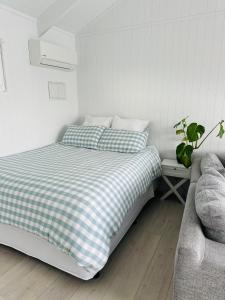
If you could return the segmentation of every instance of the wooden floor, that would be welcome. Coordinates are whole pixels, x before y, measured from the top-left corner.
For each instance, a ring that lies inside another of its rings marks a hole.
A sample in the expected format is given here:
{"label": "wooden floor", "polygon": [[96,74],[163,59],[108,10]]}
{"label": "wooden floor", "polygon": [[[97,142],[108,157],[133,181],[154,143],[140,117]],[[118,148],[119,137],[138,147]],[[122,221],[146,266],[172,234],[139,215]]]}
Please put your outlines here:
{"label": "wooden floor", "polygon": [[64,273],[34,259],[28,257],[4,246],[0,246],[0,300],[12,299],[27,300],[39,299],[56,300],[61,299],[65,300],[69,299],[78,300],[124,300],[128,299],[143,300],[168,300],[172,299],[172,280],[174,256],[183,210],[183,206],[175,200],[167,200],[162,203],[155,198],[151,203],[149,203],[138,218],[137,224],[132,226],[128,233],[110,258],[106,266],[102,272],[100,278],[85,282]]}

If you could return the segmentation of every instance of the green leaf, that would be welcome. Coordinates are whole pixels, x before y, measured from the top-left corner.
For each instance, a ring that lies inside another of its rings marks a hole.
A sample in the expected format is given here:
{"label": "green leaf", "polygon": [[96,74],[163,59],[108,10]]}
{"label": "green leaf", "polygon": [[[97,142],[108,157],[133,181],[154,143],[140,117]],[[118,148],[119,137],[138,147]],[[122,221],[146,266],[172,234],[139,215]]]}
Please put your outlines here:
{"label": "green leaf", "polygon": [[184,142],[188,142],[188,138],[186,137],[185,137],[181,140]]}
{"label": "green leaf", "polygon": [[223,125],[223,122],[221,122],[220,125],[219,133],[218,133],[217,137],[222,138],[225,132]]}
{"label": "green leaf", "polygon": [[182,129],[178,129],[180,130],[176,130],[176,135],[184,134],[184,130]]}
{"label": "green leaf", "polygon": [[188,168],[190,167],[192,163],[192,159],[193,147],[191,145],[187,145],[184,150],[181,159],[182,162],[185,167]]}
{"label": "green leaf", "polygon": [[192,142],[198,140],[198,135],[196,131],[198,125],[196,124],[198,123],[192,123],[188,126],[187,131],[187,136],[190,142]]}
{"label": "green leaf", "polygon": [[188,117],[187,115],[187,117],[182,119],[181,121],[176,124],[175,124],[173,128],[176,128],[182,124],[182,125],[184,128],[188,125],[186,125],[186,121]]}
{"label": "green leaf", "polygon": [[189,116],[186,117],[181,120],[182,123],[186,123],[186,121]]}
{"label": "green leaf", "polygon": [[178,162],[183,164],[186,168],[188,168],[190,167],[192,163],[192,159],[193,147],[190,145],[186,145],[183,143],[182,143],[178,145],[176,151],[177,156],[177,160]]}
{"label": "green leaf", "polygon": [[180,163],[182,163],[181,158],[185,147],[185,143],[182,143],[178,145],[176,149],[177,162],[178,161]]}
{"label": "green leaf", "polygon": [[187,131],[187,135],[188,139],[190,142],[194,142],[200,139],[205,132],[205,128],[201,125],[196,124],[198,123],[192,123],[188,126]]}
{"label": "green leaf", "polygon": [[181,123],[181,121],[177,123],[176,123],[173,128],[177,128]]}

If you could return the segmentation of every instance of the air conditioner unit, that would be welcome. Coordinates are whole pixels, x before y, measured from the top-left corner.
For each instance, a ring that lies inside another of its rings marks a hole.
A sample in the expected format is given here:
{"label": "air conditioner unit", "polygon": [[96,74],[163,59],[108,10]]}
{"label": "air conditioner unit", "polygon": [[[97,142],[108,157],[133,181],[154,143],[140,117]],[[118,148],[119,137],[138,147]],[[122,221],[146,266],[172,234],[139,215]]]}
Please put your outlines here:
{"label": "air conditioner unit", "polygon": [[77,66],[77,57],[76,52],[60,46],[43,40],[34,39],[30,39],[29,42],[30,61],[31,65],[49,68],[55,68],[60,69],[66,71],[70,71],[74,70],[75,66],[76,64]]}

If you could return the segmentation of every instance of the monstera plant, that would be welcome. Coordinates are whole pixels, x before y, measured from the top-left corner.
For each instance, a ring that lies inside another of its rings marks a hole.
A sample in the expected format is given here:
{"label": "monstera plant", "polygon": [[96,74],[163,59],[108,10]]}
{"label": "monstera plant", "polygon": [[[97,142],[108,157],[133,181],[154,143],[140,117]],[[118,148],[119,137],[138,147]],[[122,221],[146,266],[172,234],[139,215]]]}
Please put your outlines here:
{"label": "monstera plant", "polygon": [[176,151],[177,161],[182,164],[187,168],[191,167],[192,161],[192,154],[194,150],[199,149],[208,137],[218,128],[218,132],[217,137],[222,138],[225,132],[224,127],[224,120],[222,120],[216,124],[208,134],[204,137],[205,131],[205,127],[197,123],[193,123],[189,124],[187,122],[187,118],[189,117],[186,117],[176,124],[175,124],[174,128],[176,129],[176,134],[182,136],[182,143],[181,143],[177,146]]}

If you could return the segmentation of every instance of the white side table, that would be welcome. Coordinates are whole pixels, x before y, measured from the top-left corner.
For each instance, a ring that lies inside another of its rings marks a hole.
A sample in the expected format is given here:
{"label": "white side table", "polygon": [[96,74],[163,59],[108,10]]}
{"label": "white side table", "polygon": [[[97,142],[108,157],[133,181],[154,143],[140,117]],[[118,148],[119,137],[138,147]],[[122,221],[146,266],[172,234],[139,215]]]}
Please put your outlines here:
{"label": "white side table", "polygon": [[[181,203],[185,205],[185,201],[182,197],[177,190],[180,187],[186,182],[191,179],[190,178],[191,168],[186,168],[181,164],[179,164],[176,160],[168,159],[164,159],[162,162],[162,176],[165,181],[170,188],[170,190],[166,193],[159,199],[164,200],[173,193],[175,194]],[[175,185],[174,186],[168,178],[169,177],[174,177],[181,178],[181,180]]]}

